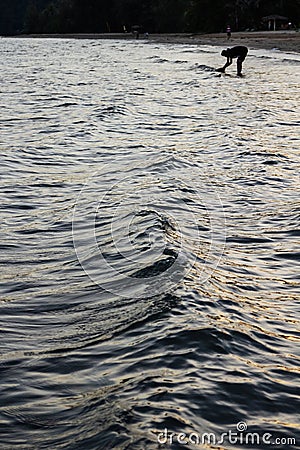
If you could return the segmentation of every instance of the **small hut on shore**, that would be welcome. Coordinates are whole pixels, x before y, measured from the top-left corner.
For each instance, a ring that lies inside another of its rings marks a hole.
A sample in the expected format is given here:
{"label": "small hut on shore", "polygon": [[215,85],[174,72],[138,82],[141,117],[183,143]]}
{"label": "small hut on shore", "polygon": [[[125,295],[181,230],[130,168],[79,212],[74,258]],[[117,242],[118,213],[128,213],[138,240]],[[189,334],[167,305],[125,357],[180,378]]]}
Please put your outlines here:
{"label": "small hut on shore", "polygon": [[287,17],[282,16],[274,14],[275,15],[271,15],[263,17],[262,20],[263,22],[267,22],[268,24],[268,30],[272,30],[276,31],[278,24],[280,24],[280,27],[285,26],[283,25],[288,26],[289,20]]}

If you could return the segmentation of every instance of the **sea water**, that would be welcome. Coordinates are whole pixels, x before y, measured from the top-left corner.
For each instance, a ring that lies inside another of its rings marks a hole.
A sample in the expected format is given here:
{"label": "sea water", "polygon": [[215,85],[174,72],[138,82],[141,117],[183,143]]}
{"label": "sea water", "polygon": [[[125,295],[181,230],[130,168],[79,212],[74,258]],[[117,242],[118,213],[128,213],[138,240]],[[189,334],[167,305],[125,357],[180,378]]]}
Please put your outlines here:
{"label": "sea water", "polygon": [[300,220],[299,79],[300,56],[296,54],[250,49],[243,67],[244,78],[237,78],[234,63],[223,76],[213,69],[224,64],[220,47],[166,44],[149,41],[118,41],[51,39],[4,39],[0,39],[1,66],[0,226],[1,230],[1,360],[0,449],[114,449],[203,448],[210,444],[224,448],[297,448],[299,365]]}

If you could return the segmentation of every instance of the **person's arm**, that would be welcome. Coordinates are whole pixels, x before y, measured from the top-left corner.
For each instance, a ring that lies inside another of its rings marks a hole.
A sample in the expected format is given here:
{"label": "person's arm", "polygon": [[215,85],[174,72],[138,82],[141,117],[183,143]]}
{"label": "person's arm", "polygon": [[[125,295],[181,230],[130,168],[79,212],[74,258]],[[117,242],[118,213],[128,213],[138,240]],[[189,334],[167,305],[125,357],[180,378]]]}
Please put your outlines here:
{"label": "person's arm", "polygon": [[222,72],[224,73],[226,68],[232,64],[232,56],[228,55],[228,54],[230,50],[231,49],[227,49],[227,51],[224,51],[220,54],[223,56],[227,56],[227,60],[224,66],[218,69],[217,70],[217,71]]}
{"label": "person's arm", "polygon": [[224,70],[229,66],[232,64],[232,59],[229,55],[227,58],[227,61],[223,67],[223,71]]}

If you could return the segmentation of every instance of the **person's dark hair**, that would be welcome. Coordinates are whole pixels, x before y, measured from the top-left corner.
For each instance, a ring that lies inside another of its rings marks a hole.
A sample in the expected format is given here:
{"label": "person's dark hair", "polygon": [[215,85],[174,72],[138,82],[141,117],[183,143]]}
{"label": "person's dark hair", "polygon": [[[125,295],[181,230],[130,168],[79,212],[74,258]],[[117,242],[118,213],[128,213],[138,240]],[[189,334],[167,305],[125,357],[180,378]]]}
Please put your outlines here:
{"label": "person's dark hair", "polygon": [[227,50],[223,50],[221,53],[222,56],[227,56]]}

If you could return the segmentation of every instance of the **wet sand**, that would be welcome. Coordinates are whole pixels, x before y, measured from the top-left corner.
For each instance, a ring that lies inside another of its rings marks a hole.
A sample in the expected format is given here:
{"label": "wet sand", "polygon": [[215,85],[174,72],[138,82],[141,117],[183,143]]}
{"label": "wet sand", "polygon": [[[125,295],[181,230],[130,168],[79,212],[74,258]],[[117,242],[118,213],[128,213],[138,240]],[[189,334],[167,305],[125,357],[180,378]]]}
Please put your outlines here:
{"label": "wet sand", "polygon": [[[300,53],[300,32],[294,31],[288,31],[283,31],[240,32],[232,33],[231,39],[227,40],[226,33],[204,34],[150,34],[147,38],[151,42],[174,43],[185,44],[189,43],[203,45],[216,45],[224,48],[237,45],[244,45],[251,49],[268,49],[266,50],[277,49],[283,51]],[[126,39],[131,40],[136,38],[130,33],[104,33],[100,34],[52,34],[18,35],[19,38],[58,38],[95,39]],[[144,35],[140,34],[140,40],[146,39]]]}

